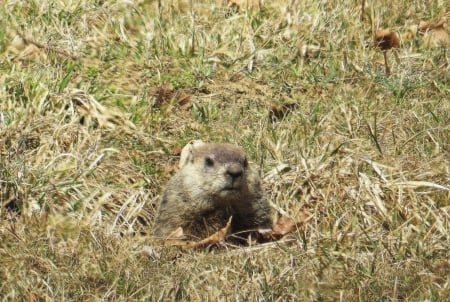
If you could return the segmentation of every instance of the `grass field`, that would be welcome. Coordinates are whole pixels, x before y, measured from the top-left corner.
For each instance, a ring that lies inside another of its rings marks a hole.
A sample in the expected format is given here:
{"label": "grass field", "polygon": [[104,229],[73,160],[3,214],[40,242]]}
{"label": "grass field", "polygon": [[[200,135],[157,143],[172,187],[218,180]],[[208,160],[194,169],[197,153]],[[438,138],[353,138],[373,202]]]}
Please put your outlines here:
{"label": "grass field", "polygon": [[[4,0],[0,11],[0,295],[3,301],[330,301],[450,301],[450,46],[435,40],[432,32],[420,33],[416,29],[420,21],[450,21],[450,7],[447,1],[335,1],[265,0],[260,8],[232,7],[220,0],[135,0],[24,1]],[[237,247],[227,244],[215,249],[186,250],[162,245],[150,237],[151,226],[160,193],[178,160],[177,151],[192,139],[240,144],[260,169],[270,201],[287,214],[311,213],[310,221],[282,240],[248,247]],[[390,73],[386,73],[383,54],[372,42],[376,31],[385,27],[401,36],[400,47],[386,52]]]}

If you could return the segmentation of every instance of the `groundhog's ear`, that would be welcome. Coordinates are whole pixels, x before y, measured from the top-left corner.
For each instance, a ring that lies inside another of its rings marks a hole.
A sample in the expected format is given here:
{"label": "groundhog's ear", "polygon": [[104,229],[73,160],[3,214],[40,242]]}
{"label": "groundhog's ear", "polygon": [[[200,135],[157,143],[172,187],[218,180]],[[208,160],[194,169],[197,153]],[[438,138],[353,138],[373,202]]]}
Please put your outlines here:
{"label": "groundhog's ear", "polygon": [[190,142],[185,146],[183,148],[180,155],[179,167],[180,169],[186,165],[187,164],[193,162],[194,158],[194,149],[200,146],[205,144],[203,141],[199,140],[194,140]]}

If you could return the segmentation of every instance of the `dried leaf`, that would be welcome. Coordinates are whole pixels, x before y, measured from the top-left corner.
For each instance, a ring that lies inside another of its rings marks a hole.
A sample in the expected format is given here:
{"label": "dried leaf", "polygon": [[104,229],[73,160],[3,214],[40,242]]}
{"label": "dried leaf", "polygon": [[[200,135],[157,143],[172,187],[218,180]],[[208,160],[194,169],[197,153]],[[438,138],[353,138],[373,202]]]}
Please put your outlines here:
{"label": "dried leaf", "polygon": [[165,167],[163,172],[163,176],[168,176],[172,174],[178,170],[178,165],[172,165]]}
{"label": "dried leaf", "polygon": [[272,101],[268,104],[269,117],[273,123],[277,120],[282,119],[288,115],[288,113],[292,112],[298,105],[294,102],[282,103],[276,103]]}
{"label": "dried leaf", "polygon": [[182,227],[179,227],[168,235],[164,240],[164,242],[166,245],[175,246],[186,246],[188,243],[184,234]]}
{"label": "dried leaf", "polygon": [[192,94],[186,92],[182,90],[178,90],[176,97],[177,100],[179,105],[182,107],[187,107],[187,106],[191,101]]}
{"label": "dried leaf", "polygon": [[398,33],[390,31],[389,29],[381,29],[376,32],[374,40],[377,47],[384,51],[388,50],[392,48],[398,48],[400,44],[400,37]]}
{"label": "dried leaf", "polygon": [[167,236],[166,240],[177,240],[185,238],[183,229],[181,228],[183,227],[180,227],[178,228],[172,232]]}
{"label": "dried leaf", "polygon": [[418,28],[418,32],[423,34],[423,38],[424,42],[427,47],[445,47],[450,44],[450,37],[445,28],[445,21],[441,21],[435,24],[430,21],[420,21]]}
{"label": "dried leaf", "polygon": [[224,241],[229,230],[231,226],[232,217],[231,216],[226,225],[221,229],[215,233],[208,237],[199,241],[193,241],[185,240],[185,236],[181,227],[178,228],[174,231],[164,240],[165,244],[173,246],[179,246],[185,249],[199,248],[212,246]]}
{"label": "dried leaf", "polygon": [[[388,61],[387,52],[387,50],[394,48],[398,48],[400,45],[400,37],[398,33],[390,31],[389,29],[382,29],[377,31],[375,35],[374,40],[376,46],[383,51],[383,52],[385,67],[386,74],[389,75],[390,73],[390,69]],[[396,56],[397,61],[398,61],[398,57]]]}
{"label": "dried leaf", "polygon": [[274,234],[283,236],[292,231],[293,231],[294,228],[296,224],[294,221],[294,220],[287,216],[281,216],[278,220],[273,226],[272,230]]}
{"label": "dried leaf", "polygon": [[425,45],[428,47],[445,47],[449,45],[450,43],[450,37],[448,33],[444,30],[435,30],[425,33],[424,37],[423,37]]}
{"label": "dried leaf", "polygon": [[444,30],[445,21],[441,20],[443,21],[441,21],[437,23],[436,24],[430,21],[420,21],[419,25],[418,26],[418,31],[422,33],[425,33],[426,31],[435,30]]}
{"label": "dried leaf", "polygon": [[181,147],[177,147],[173,150],[172,155],[175,156],[180,156],[182,151],[182,148]]}
{"label": "dried leaf", "polygon": [[158,86],[150,88],[149,92],[155,97],[155,100],[154,107],[159,107],[164,103],[171,100],[173,96],[174,92],[174,88],[170,82],[165,82]]}
{"label": "dried leaf", "polygon": [[207,247],[218,244],[219,243],[224,241],[229,230],[231,226],[232,217],[230,217],[225,227],[224,227],[212,235],[202,240],[195,242],[190,242],[184,247],[187,248],[194,248]]}
{"label": "dried leaf", "polygon": [[263,229],[265,230],[257,230],[265,239],[272,240],[278,240],[286,235],[295,231],[302,226],[314,216],[305,210],[302,210],[296,214],[294,218],[284,215],[283,214],[273,226],[271,230]]}
{"label": "dried leaf", "polygon": [[165,103],[169,102],[173,100],[176,100],[180,106],[185,107],[190,103],[192,95],[184,90],[181,89],[175,90],[173,86],[170,82],[165,82],[160,85],[153,87],[149,89],[149,93],[155,97],[154,107],[159,108]]}

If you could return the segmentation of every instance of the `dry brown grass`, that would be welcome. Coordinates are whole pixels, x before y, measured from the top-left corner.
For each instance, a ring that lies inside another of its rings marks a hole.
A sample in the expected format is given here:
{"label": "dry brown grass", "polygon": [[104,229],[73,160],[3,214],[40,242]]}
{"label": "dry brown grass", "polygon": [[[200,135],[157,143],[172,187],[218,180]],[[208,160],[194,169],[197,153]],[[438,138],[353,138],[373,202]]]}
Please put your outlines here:
{"label": "dry brown grass", "polygon": [[[448,45],[433,48],[414,30],[421,21],[449,21],[449,8],[444,1],[365,2],[365,17],[361,18],[361,4],[353,1],[262,1],[262,10],[233,12],[223,1],[60,1],[6,1],[0,11],[0,292],[1,300],[156,300],[335,301],[410,300],[447,301],[450,296],[450,104],[448,97],[450,89]],[[307,225],[282,241],[250,247],[225,246],[214,250],[181,251],[173,247],[161,247],[148,236],[161,187],[170,176],[169,168],[178,161],[172,152],[192,139],[239,143],[261,167],[271,201],[291,216],[304,209],[314,215]],[[383,56],[373,43],[374,33],[382,27],[398,33],[402,39],[397,53],[388,53],[391,75],[385,75]]]}

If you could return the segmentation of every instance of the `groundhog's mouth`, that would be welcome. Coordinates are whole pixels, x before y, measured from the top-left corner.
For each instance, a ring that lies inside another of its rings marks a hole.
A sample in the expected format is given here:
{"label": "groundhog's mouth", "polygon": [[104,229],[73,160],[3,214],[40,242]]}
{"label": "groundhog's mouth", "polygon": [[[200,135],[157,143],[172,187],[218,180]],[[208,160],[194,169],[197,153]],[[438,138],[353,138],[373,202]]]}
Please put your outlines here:
{"label": "groundhog's mouth", "polygon": [[233,192],[237,192],[240,190],[237,188],[225,188],[221,191],[227,192],[231,192],[229,193]]}
{"label": "groundhog's mouth", "polygon": [[240,192],[241,188],[241,186],[233,185],[235,186],[231,185],[230,185],[225,187],[220,191],[230,194],[236,193]]}

